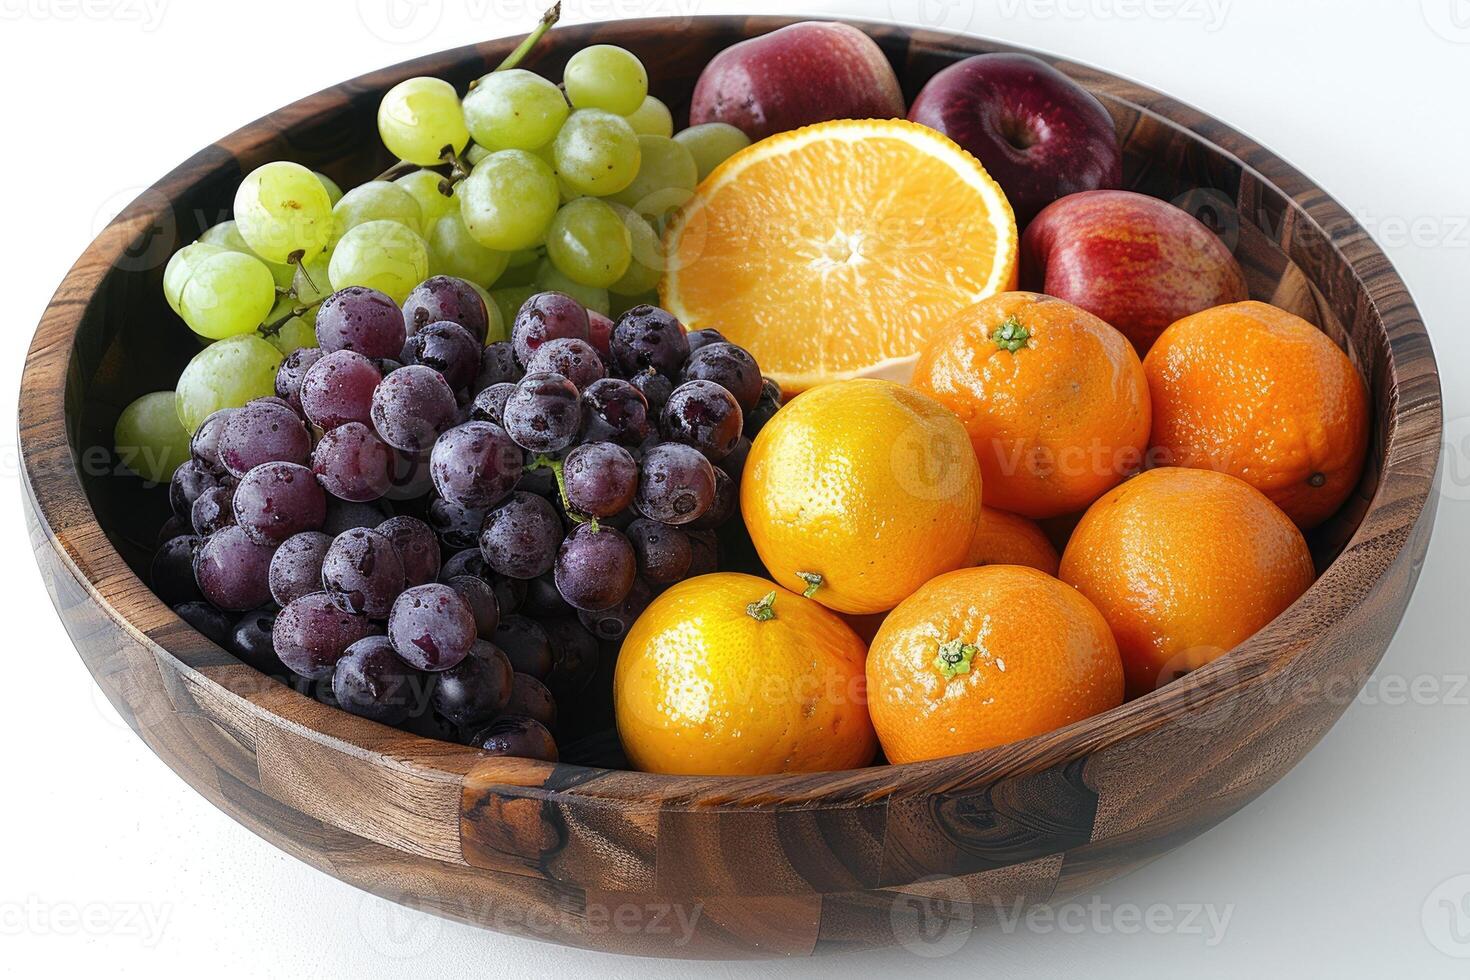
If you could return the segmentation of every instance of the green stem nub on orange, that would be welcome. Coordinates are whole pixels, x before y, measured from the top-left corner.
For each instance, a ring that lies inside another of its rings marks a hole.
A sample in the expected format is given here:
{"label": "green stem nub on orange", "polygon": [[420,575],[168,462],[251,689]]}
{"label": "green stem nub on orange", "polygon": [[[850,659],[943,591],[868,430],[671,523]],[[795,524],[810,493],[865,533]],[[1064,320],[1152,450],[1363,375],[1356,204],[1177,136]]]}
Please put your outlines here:
{"label": "green stem nub on orange", "polygon": [[970,672],[972,659],[979,651],[978,647],[956,638],[940,644],[933,664],[946,679]]}
{"label": "green stem nub on orange", "polygon": [[807,598],[812,598],[824,582],[824,578],[820,573],[799,571],[795,573],[797,577],[806,583],[806,587],[801,594]]}
{"label": "green stem nub on orange", "polygon": [[769,621],[775,619],[774,603],[777,596],[775,591],[771,591],[757,601],[748,604],[746,608],[747,615],[756,620],[762,622]]}
{"label": "green stem nub on orange", "polygon": [[1012,353],[1026,346],[1030,336],[1029,331],[1014,314],[1008,316],[992,334],[991,339],[998,346]]}

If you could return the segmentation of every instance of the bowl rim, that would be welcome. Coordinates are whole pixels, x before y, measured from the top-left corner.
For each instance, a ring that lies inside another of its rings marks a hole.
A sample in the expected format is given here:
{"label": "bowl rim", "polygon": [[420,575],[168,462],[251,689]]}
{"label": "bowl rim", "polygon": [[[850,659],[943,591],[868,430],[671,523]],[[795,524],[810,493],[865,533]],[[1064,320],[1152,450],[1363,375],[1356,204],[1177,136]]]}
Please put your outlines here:
{"label": "bowl rim", "polygon": [[235,685],[232,674],[203,674],[171,648],[184,647],[216,664],[246,665],[191,629],[135,575],[105,535],[81,485],[64,411],[66,384],[78,328],[97,295],[97,283],[183,187],[199,179],[201,168],[253,157],[282,130],[340,110],[349,98],[418,74],[435,74],[477,58],[493,65],[520,39],[515,37],[444,50],[359,76],[281,108],[204,148],[148,188],[100,233],[71,268],[45,310],[27,355],[21,384],[18,421],[22,474],[35,515],[62,562],[103,612],[139,642],[235,706],[341,753],[378,758],[424,779],[612,803],[686,807],[842,806],[940,791],[1048,769],[1163,727],[1279,671],[1296,654],[1310,647],[1324,624],[1375,590],[1401,553],[1435,492],[1443,420],[1438,373],[1427,332],[1406,287],[1378,246],[1343,207],[1297,170],[1250,138],[1206,114],[1122,76],[974,34],[954,35],[888,23],[842,18],[717,16],[629,19],[561,28],[552,37],[595,37],[604,43],[677,23],[678,30],[738,24],[758,34],[805,20],[839,20],[875,36],[904,36],[962,56],[999,51],[1032,54],[1093,89],[1105,82],[1104,101],[1122,102],[1155,124],[1186,131],[1229,158],[1256,181],[1275,190],[1340,258],[1369,302],[1360,313],[1383,344],[1388,415],[1380,477],[1357,530],[1305,594],[1272,622],[1221,657],[1174,684],[1064,728],[1003,746],[933,760],[852,770],[758,776],[681,776],[487,757],[471,749],[394,731],[315,702],[275,681]]}

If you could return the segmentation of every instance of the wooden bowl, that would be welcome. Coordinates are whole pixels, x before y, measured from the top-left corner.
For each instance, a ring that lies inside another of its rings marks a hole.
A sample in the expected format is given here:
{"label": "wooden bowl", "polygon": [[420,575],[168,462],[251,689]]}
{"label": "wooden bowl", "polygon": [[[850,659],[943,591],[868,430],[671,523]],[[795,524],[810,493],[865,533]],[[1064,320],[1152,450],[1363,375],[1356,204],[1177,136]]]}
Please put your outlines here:
{"label": "wooden bowl", "polygon": [[[33,548],[62,619],[98,684],[149,747],[215,805],[280,848],[345,881],[416,907],[514,933],[604,950],[676,956],[782,956],[925,941],[934,916],[980,924],[1004,910],[1091,890],[1201,833],[1256,797],[1299,760],[1348,706],[1382,655],[1411,595],[1432,527],[1441,425],[1440,390],[1429,340],[1407,291],[1383,255],[1341,206],[1292,168],[1236,131],[1165,96],[1090,68],[1048,59],[1103,99],[1125,144],[1127,186],[1189,207],[1219,229],[1245,266],[1253,295],[1308,317],[1345,349],[1371,385],[1374,422],[1370,461],[1355,497],[1311,540],[1323,575],[1300,601],[1229,655],[1153,694],[1062,730],[992,750],[920,764],[769,778],[676,778],[576,765],[487,758],[466,748],[401,733],[324,706],[254,671],[180,621],[138,578],[166,512],[165,495],[115,473],[110,455],[112,426],[122,406],[141,392],[170,388],[195,345],[163,303],[160,280],[168,254],[226,216],[237,181],[257,164],[285,157],[325,171],[345,185],[369,178],[389,164],[373,133],[379,96],[401,78],[432,73],[462,86],[500,62],[511,40],[456,49],[365,76],[298,102],[209,146],[146,192],[97,238],[58,289],[31,346],[21,392],[20,431]],[[657,93],[680,115],[702,65],[727,44],[786,25],[786,18],[696,18],[558,28],[532,64],[555,77],[568,54],[594,40],[628,46],[649,64]],[[962,56],[1003,49],[982,40],[868,24],[912,96],[934,72]]]}

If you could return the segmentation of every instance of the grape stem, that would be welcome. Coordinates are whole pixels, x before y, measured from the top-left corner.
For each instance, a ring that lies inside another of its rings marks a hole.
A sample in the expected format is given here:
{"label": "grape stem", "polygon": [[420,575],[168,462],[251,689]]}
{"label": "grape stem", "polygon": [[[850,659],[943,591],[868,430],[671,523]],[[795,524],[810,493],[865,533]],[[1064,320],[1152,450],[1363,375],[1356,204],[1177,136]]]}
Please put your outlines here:
{"label": "grape stem", "polygon": [[262,337],[269,337],[277,335],[284,326],[292,319],[305,315],[311,308],[306,306],[298,306],[293,308],[276,321],[267,324],[263,324],[256,330]]}
{"label": "grape stem", "polygon": [[441,194],[447,197],[453,197],[453,188],[468,177],[472,168],[463,157],[455,152],[452,146],[446,146],[441,153],[441,160],[451,168],[449,176],[439,182],[438,188]]}
{"label": "grape stem", "polygon": [[[561,14],[561,4],[559,0],[544,13],[537,25],[527,36],[492,72],[509,70],[518,66],[547,32],[558,22]],[[478,84],[478,80],[470,83],[469,87],[472,91]]]}
{"label": "grape stem", "polygon": [[534,460],[525,468],[530,469],[550,468],[553,472],[557,485],[560,501],[566,514],[575,524],[587,524],[591,532],[595,533],[601,529],[596,518],[580,514],[572,507],[567,494],[563,462],[539,453]]}

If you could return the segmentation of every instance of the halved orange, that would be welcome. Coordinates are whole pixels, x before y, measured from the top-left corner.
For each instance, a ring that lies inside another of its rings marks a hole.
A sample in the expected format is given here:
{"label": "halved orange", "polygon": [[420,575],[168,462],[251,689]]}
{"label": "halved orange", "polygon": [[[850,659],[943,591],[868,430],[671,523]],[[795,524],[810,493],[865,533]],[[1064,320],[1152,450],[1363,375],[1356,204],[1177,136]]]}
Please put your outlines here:
{"label": "halved orange", "polygon": [[748,351],[787,391],[799,391],[824,382],[869,375],[907,381],[915,356],[934,332],[958,311],[995,293],[1015,288],[1018,239],[1013,211],[1000,188],[975,158],[937,131],[902,120],[838,120],[779,134],[739,151],[710,174],[671,223],[665,238],[668,267],[660,285],[661,302],[691,330],[713,327]]}

